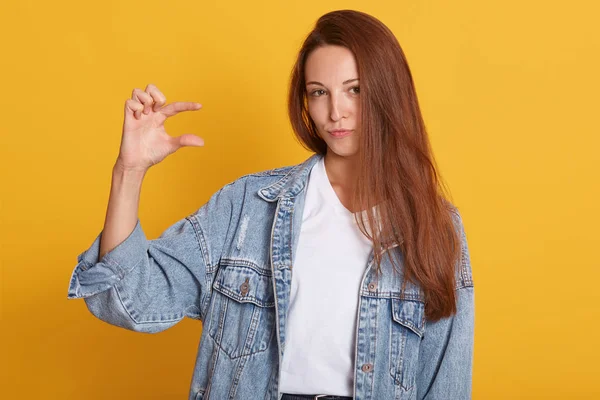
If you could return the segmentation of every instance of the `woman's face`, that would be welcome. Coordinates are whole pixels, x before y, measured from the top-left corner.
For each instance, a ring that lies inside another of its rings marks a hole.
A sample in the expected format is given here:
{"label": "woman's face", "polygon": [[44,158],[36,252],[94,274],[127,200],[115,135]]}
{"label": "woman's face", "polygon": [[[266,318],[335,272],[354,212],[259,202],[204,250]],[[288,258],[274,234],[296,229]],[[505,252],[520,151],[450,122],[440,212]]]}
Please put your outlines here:
{"label": "woman's face", "polygon": [[360,128],[359,79],[354,54],[346,47],[331,45],[327,45],[314,50],[308,55],[305,65],[305,78],[309,113],[317,129],[320,136],[327,144],[329,150],[342,157],[347,157],[355,155],[358,149],[358,136]]}

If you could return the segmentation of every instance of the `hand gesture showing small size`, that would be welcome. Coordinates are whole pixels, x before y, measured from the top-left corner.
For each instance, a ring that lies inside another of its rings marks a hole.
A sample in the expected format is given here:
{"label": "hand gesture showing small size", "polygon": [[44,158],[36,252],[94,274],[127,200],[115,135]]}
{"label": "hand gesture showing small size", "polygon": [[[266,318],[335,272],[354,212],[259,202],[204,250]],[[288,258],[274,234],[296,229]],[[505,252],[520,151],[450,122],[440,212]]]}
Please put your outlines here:
{"label": "hand gesture showing small size", "polygon": [[125,102],[125,112],[120,151],[117,162],[124,169],[145,171],[182,147],[187,146],[204,146],[203,138],[190,134],[185,134],[178,137],[172,137],[164,130],[164,123],[167,118],[184,111],[195,111],[201,109],[201,104],[193,102],[176,102],[166,105],[166,98],[156,86],[149,84],[144,91],[137,88],[133,90],[132,97]]}

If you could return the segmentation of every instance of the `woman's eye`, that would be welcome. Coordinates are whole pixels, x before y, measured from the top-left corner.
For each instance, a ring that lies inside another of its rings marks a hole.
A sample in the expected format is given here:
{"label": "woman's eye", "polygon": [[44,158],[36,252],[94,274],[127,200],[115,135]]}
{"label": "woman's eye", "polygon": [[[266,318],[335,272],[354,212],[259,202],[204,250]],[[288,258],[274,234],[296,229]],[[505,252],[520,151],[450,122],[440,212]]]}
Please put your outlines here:
{"label": "woman's eye", "polygon": [[317,90],[315,90],[310,94],[316,97],[320,96],[321,95],[320,92],[324,92],[323,90],[319,89]]}
{"label": "woman's eye", "polygon": [[356,87],[352,87],[351,90],[354,90],[354,93],[359,94],[357,93],[361,93],[360,92],[359,86],[354,86]]}

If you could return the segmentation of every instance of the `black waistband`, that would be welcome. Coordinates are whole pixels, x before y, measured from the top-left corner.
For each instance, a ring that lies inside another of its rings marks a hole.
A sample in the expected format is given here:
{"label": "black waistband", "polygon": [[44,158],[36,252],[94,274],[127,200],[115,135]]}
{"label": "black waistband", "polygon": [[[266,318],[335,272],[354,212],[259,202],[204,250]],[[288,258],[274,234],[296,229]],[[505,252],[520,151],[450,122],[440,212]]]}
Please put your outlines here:
{"label": "black waistband", "polygon": [[[284,393],[281,400],[314,400],[317,395],[292,394],[288,394]],[[321,395],[316,399],[321,400],[352,400],[352,397],[343,396],[325,395]]]}

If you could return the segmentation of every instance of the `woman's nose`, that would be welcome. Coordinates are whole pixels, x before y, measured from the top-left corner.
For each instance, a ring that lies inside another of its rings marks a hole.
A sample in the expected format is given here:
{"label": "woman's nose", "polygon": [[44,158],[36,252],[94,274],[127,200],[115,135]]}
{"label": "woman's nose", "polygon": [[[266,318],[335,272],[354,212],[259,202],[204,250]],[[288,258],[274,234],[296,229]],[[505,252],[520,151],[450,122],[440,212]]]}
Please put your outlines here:
{"label": "woman's nose", "polygon": [[337,121],[342,118],[346,116],[345,106],[343,102],[343,98],[340,96],[335,96],[331,95],[330,113],[330,117],[332,121]]}

